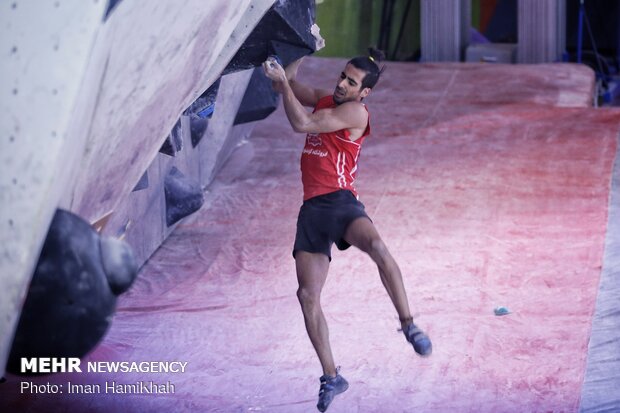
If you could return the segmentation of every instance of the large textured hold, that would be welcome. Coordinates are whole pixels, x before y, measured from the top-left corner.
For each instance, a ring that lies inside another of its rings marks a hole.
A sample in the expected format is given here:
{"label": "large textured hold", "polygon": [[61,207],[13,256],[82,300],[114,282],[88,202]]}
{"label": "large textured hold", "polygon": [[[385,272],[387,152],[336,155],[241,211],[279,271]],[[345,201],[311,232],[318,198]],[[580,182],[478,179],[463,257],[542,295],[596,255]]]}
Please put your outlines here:
{"label": "large textured hold", "polygon": [[279,100],[279,95],[273,89],[270,81],[263,72],[263,67],[255,68],[241,103],[234,121],[234,125],[260,120],[265,118],[273,112],[277,108]]}
{"label": "large textured hold", "polygon": [[273,42],[286,43],[293,46],[286,51],[285,55],[281,60],[284,66],[293,61],[316,50],[316,37],[310,32],[315,20],[315,0],[279,0],[274,5],[265,15],[249,36],[225,69],[224,74],[259,66],[270,54],[276,54]]}
{"label": "large textured hold", "polygon": [[78,216],[63,210],[57,210],[53,219],[42,250],[21,315],[10,354],[8,369],[18,374],[20,357],[82,357],[96,346],[107,330],[114,312],[117,295],[129,288],[138,271],[130,248],[122,241],[102,238],[88,223]]}
{"label": "large textured hold", "polygon": [[166,222],[169,227],[183,218],[198,210],[204,202],[204,195],[202,189],[198,183],[182,174],[175,166],[165,178],[164,186],[166,203]]}

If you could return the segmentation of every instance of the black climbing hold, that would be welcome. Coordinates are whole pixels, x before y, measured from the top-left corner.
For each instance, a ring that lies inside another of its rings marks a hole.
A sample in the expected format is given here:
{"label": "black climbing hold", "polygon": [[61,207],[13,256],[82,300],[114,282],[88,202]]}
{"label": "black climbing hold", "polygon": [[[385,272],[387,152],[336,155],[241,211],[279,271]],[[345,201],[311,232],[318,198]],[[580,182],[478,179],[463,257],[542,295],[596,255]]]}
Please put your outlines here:
{"label": "black climbing hold", "polygon": [[279,95],[272,89],[271,81],[264,74],[262,68],[255,68],[245,93],[243,97],[234,121],[234,125],[260,120],[265,118],[273,112],[277,108],[279,100]]}
{"label": "black climbing hold", "polygon": [[7,368],[11,372],[20,373],[20,359],[36,357],[82,357],[94,348],[106,333],[114,313],[117,295],[129,288],[137,273],[137,267],[130,249],[123,241],[102,239],[89,223],[68,211],[57,210],[51,224],[39,258],[22,311],[9,357]]}
{"label": "black climbing hold", "polygon": [[198,210],[204,202],[204,195],[200,184],[184,175],[174,166],[164,180],[164,184],[166,207],[166,222],[169,227],[183,218]]}
{"label": "black climbing hold", "polygon": [[303,56],[309,54],[307,47],[293,44],[287,42],[279,41],[274,41],[269,42],[269,46],[270,54],[276,55],[279,60],[280,65],[284,67]]}
{"label": "black climbing hold", "polygon": [[[259,66],[266,60],[269,55],[276,54],[285,66],[297,59],[314,51],[316,46],[316,40],[310,31],[315,19],[315,0],[278,0],[267,12],[253,30],[224,70],[224,74]],[[278,42],[292,46],[288,51],[274,50],[272,42]]]}
{"label": "black climbing hold", "polygon": [[179,119],[166,139],[159,151],[161,153],[171,156],[176,156],[177,153],[181,151],[183,146],[182,131],[181,123],[180,119]]}

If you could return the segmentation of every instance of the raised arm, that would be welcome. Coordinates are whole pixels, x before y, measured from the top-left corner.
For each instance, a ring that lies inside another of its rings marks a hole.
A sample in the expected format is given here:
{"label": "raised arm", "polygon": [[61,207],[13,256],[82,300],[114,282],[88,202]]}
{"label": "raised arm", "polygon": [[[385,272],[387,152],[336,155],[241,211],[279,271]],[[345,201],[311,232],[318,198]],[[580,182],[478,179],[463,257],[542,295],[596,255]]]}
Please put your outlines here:
{"label": "raised arm", "polygon": [[287,78],[285,70],[275,61],[269,60],[262,64],[267,76],[273,81],[276,88],[283,96],[283,105],[288,119],[296,132],[314,133],[329,132],[345,129],[349,129],[352,136],[360,136],[366,127],[368,120],[368,115],[362,104],[358,102],[347,102],[332,108],[323,109],[314,113],[308,112],[301,103]]}
{"label": "raised arm", "polygon": [[303,60],[303,57],[288,65],[285,70],[286,77],[293,92],[302,105],[310,107],[314,107],[320,98],[331,94],[330,90],[318,89],[312,88],[297,81],[296,78],[298,69]]}

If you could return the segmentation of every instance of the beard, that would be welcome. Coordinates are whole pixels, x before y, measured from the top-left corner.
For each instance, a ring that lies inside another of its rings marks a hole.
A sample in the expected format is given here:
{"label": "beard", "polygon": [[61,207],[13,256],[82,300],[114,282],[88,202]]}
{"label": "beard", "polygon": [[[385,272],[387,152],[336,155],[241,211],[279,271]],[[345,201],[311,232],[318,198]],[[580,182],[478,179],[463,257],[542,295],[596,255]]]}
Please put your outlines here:
{"label": "beard", "polygon": [[346,102],[347,101],[346,96],[343,91],[341,93],[337,87],[334,91],[333,95],[333,99],[336,104],[341,104]]}

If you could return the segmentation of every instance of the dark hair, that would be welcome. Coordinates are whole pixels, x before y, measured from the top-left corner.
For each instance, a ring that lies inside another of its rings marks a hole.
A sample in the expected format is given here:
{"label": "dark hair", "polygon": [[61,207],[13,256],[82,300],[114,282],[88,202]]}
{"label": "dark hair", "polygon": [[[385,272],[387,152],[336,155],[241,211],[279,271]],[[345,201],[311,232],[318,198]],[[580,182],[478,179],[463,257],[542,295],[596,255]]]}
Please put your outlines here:
{"label": "dark hair", "polygon": [[366,75],[362,81],[361,89],[367,88],[373,88],[376,84],[380,76],[385,69],[385,64],[380,69],[378,65],[385,57],[385,55],[381,50],[371,47],[369,47],[369,56],[359,56],[352,59],[348,62],[357,68],[366,72]]}

